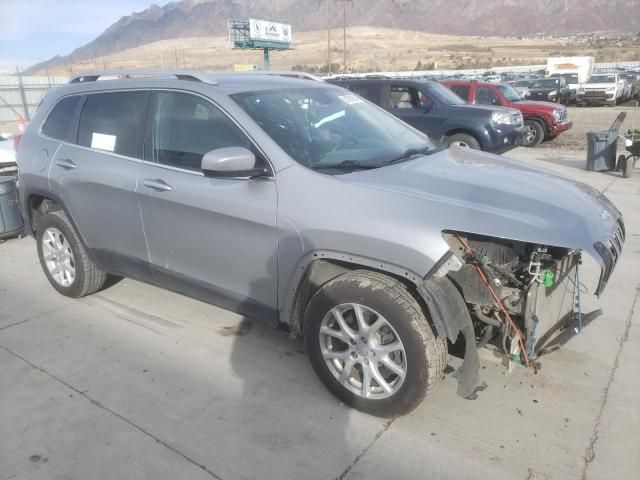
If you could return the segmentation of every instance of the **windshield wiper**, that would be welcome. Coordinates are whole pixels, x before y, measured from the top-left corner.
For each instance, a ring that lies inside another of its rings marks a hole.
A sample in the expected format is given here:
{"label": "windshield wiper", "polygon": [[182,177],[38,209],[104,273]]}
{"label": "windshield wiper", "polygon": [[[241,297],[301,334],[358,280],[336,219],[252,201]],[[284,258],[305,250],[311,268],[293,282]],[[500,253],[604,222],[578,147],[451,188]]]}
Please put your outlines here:
{"label": "windshield wiper", "polygon": [[406,150],[403,154],[400,155],[387,160],[382,165],[387,165],[410,159],[412,157],[418,154],[422,154],[425,155],[433,153],[438,149],[430,146],[426,146],[422,148],[414,148]]}
{"label": "windshield wiper", "polygon": [[372,169],[377,168],[381,166],[381,164],[372,164],[362,163],[358,161],[354,160],[345,160],[341,162],[324,164],[319,163],[311,166],[310,168],[315,170],[324,169]]}

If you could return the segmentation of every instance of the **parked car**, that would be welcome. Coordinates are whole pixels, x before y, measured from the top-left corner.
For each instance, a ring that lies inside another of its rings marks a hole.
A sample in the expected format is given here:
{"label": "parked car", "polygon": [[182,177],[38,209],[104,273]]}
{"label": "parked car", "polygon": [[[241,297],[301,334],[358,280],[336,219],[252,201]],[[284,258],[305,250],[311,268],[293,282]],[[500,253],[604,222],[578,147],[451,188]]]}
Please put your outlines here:
{"label": "parked car", "polygon": [[582,324],[573,315],[581,253],[591,256],[603,269],[595,293],[601,295],[620,255],[625,233],[621,214],[605,196],[591,187],[517,161],[461,147],[440,150],[428,137],[382,109],[344,89],[324,82],[255,74],[208,75],[190,71],[122,71],[80,75],[69,84],[49,91],[25,132],[18,149],[20,201],[28,232],[34,234],[40,263],[49,282],[62,295],[78,298],[101,290],[110,275],[127,276],[228,308],[304,337],[307,354],[319,378],[344,403],[378,416],[394,416],[411,411],[442,378],[447,359],[447,339],[466,338],[466,353],[459,374],[459,395],[473,396],[480,380],[476,336],[504,347],[509,357],[528,365],[560,341],[553,334],[560,325],[562,341]]}
{"label": "parked car", "polygon": [[16,156],[13,137],[4,137],[0,136],[0,175],[17,175],[17,169]]}
{"label": "parked car", "polygon": [[470,103],[479,104],[497,105],[519,109],[524,117],[525,126],[529,129],[523,145],[533,147],[539,145],[544,139],[551,140],[572,127],[572,122],[568,118],[566,107],[551,102],[525,101],[510,85],[477,82],[453,81],[441,82]]}
{"label": "parked car", "polygon": [[545,101],[568,105],[570,100],[570,90],[564,78],[550,77],[546,78],[538,79],[531,84],[527,92],[525,93],[524,98],[528,100]]}
{"label": "parked car", "polygon": [[569,89],[570,94],[569,99],[571,102],[575,102],[577,95],[577,91],[579,87],[579,73],[560,73],[558,74],[554,74],[549,76],[548,78],[562,78],[566,83]]}
{"label": "parked car", "polygon": [[640,97],[640,74],[633,72],[627,72],[620,74],[631,86],[630,99],[636,99]]}
{"label": "parked car", "polygon": [[533,82],[533,79],[525,79],[509,82],[507,83],[523,98],[528,91],[530,87]]}
{"label": "parked car", "polygon": [[618,100],[622,98],[624,87],[618,73],[598,73],[591,76],[588,81],[579,87],[577,94],[577,106],[585,106],[591,104],[598,104],[602,105],[615,106]]}
{"label": "parked car", "polygon": [[364,80],[354,78],[347,80],[329,81],[348,89],[379,106],[426,134],[432,139],[447,147],[453,144],[462,145],[495,153],[502,153],[521,145],[527,134],[521,113],[515,109],[492,106],[469,105],[465,101],[437,82],[396,79]]}

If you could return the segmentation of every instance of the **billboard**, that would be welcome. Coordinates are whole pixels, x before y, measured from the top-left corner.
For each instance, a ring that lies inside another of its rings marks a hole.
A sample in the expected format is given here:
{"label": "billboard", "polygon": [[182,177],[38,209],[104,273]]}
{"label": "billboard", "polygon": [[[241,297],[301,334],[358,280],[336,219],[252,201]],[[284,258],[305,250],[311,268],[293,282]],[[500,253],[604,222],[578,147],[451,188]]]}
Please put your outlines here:
{"label": "billboard", "polygon": [[269,41],[283,43],[292,43],[292,31],[290,25],[272,21],[250,18],[249,20],[250,32],[249,36],[251,40]]}

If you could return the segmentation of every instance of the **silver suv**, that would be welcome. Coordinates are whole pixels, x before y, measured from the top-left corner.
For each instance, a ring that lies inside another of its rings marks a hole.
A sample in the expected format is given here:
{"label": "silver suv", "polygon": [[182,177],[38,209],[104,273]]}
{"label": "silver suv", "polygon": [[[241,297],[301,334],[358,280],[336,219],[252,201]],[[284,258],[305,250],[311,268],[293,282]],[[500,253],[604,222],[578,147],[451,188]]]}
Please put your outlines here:
{"label": "silver suv", "polygon": [[81,297],[102,289],[109,275],[131,277],[228,308],[303,337],[313,367],[328,389],[345,403],[375,415],[388,416],[410,412],[442,378],[449,344],[464,336],[464,361],[458,372],[458,394],[468,398],[478,391],[478,347],[500,351],[512,362],[534,365],[537,357],[567,341],[567,335],[588,322],[579,313],[578,267],[584,251],[602,266],[596,293],[600,295],[621,252],[625,234],[620,213],[603,195],[589,187],[515,161],[460,147],[439,150],[425,135],[353,93],[320,81],[259,74],[204,74],[197,72],[119,72],[107,78],[102,74],[83,75],[47,94],[21,141],[18,153],[22,212],[35,238],[43,270],[53,287],[66,296]]}

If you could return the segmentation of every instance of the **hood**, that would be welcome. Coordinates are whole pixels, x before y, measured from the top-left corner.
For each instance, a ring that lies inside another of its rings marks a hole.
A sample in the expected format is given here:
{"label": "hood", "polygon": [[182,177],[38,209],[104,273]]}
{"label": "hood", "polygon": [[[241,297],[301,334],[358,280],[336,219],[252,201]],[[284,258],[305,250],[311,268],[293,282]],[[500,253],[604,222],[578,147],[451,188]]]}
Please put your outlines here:
{"label": "hood", "polygon": [[590,89],[602,89],[615,88],[618,84],[614,82],[608,82],[606,83],[593,83],[583,84],[582,83],[581,88]]}
{"label": "hood", "polygon": [[611,236],[621,215],[615,206],[601,193],[586,185],[543,169],[530,166],[523,162],[461,147],[452,147],[447,150],[388,167],[351,173],[338,177],[343,181],[378,190],[378,195],[395,197],[382,200],[392,203],[397,202],[399,196],[405,197],[407,209],[416,209],[416,201],[422,205],[419,209],[426,225],[437,230],[452,230],[568,248],[579,248],[588,252],[602,264],[602,260],[593,247],[596,242],[606,243]]}
{"label": "hood", "polygon": [[[524,112],[544,112],[552,116],[554,110],[564,109],[565,107],[553,102],[534,101],[522,100],[524,101],[513,102],[512,106]],[[534,90],[529,89],[530,93]]]}
{"label": "hood", "polygon": [[530,93],[547,93],[553,91],[557,91],[561,88],[552,87],[554,88],[546,87],[544,88],[530,88],[528,89]]}

